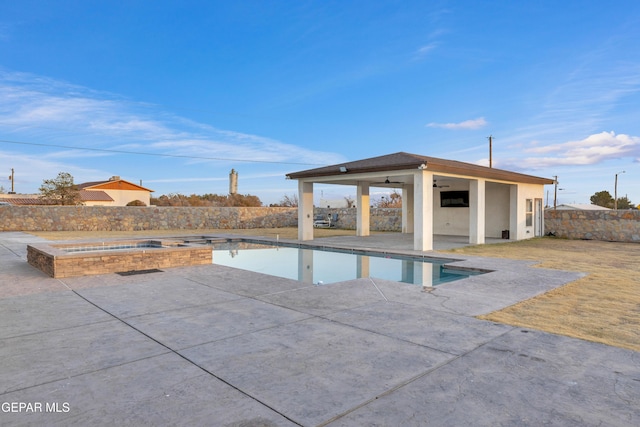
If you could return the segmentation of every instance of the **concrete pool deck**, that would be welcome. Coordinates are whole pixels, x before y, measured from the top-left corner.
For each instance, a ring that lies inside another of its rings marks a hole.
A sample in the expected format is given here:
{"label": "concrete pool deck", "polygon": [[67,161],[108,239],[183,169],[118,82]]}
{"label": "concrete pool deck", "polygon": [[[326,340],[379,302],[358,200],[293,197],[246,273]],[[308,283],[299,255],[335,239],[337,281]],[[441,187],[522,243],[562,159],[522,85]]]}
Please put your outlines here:
{"label": "concrete pool deck", "polygon": [[[489,425],[640,425],[640,353],[557,335],[478,320],[472,316],[499,309],[579,278],[580,273],[534,268],[531,262],[454,255],[462,266],[496,271],[440,286],[427,293],[421,287],[374,279],[361,279],[320,286],[214,265],[172,268],[157,273],[123,276],[114,274],[60,279],[49,278],[26,263],[26,244],[44,241],[26,233],[0,232],[0,425],[230,425],[234,426]],[[373,236],[317,239],[328,245],[407,250],[402,241]]]}

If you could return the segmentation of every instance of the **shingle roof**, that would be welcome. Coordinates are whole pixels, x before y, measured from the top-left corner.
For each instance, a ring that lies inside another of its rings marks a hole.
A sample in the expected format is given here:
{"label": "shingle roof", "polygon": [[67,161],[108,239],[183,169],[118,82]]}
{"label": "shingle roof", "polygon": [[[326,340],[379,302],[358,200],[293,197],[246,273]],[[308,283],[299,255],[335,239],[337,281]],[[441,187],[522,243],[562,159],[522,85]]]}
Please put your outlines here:
{"label": "shingle roof", "polygon": [[83,189],[97,185],[103,184],[109,182],[108,180],[106,181],[98,181],[88,182],[77,184],[76,183],[77,188],[81,190]]}
{"label": "shingle roof", "polygon": [[9,203],[13,205],[43,205],[48,204],[42,199],[37,198],[21,197],[13,197],[11,198],[4,198],[0,199],[1,201]]}
{"label": "shingle roof", "polygon": [[80,197],[82,201],[109,201],[111,202],[115,200],[106,193],[106,192],[98,190],[83,190],[79,190]]}
{"label": "shingle roof", "polygon": [[[402,152],[375,157],[296,172],[287,174],[287,178],[298,179],[372,172],[382,172],[413,169],[417,169],[424,166],[429,171],[455,174],[515,182],[541,184],[552,184],[554,180],[513,172],[457,161],[431,157]],[[346,168],[346,172],[340,172],[341,167]]]}
{"label": "shingle roof", "polygon": [[[84,202],[89,201],[99,201],[112,202],[115,200],[109,196],[106,192],[98,190],[79,190],[80,200]],[[12,197],[10,198],[0,198],[1,201],[5,201],[13,205],[45,205],[49,204],[46,200],[38,197]]]}

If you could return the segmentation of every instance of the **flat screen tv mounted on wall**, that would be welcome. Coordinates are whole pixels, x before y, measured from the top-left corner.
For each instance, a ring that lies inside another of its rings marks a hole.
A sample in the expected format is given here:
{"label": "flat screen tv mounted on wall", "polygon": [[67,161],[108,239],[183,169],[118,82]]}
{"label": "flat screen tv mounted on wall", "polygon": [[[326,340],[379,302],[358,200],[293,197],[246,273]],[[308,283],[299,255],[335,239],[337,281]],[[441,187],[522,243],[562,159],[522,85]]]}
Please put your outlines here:
{"label": "flat screen tv mounted on wall", "polygon": [[469,207],[469,191],[445,191],[440,193],[441,203],[440,202],[441,207]]}

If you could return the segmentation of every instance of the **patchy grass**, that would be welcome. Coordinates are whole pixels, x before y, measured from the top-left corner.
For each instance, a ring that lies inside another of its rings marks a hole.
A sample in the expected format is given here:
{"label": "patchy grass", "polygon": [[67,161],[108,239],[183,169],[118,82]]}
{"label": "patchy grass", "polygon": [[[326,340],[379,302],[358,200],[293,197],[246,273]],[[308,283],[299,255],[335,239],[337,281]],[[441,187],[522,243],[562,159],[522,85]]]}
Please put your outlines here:
{"label": "patchy grass", "polygon": [[540,261],[539,267],[584,272],[587,276],[557,289],[498,311],[479,317],[483,319],[523,327],[527,327],[634,350],[640,352],[640,244],[556,239],[552,238],[539,238],[524,241],[500,244],[473,246],[447,251],[453,253],[492,257]]}

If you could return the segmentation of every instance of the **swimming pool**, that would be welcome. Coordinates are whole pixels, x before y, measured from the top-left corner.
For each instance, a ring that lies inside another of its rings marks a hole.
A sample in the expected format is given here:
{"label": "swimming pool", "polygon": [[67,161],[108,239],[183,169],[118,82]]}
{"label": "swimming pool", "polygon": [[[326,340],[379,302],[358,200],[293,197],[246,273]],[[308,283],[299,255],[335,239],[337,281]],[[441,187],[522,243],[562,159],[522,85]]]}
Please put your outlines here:
{"label": "swimming pool", "polygon": [[481,273],[474,271],[451,269],[444,265],[452,260],[444,260],[402,257],[394,255],[386,255],[362,251],[343,251],[327,249],[314,249],[240,241],[213,243],[213,263],[300,281],[306,283],[318,285],[369,277],[427,286],[435,286]]}

